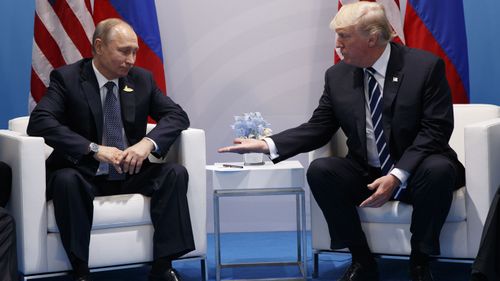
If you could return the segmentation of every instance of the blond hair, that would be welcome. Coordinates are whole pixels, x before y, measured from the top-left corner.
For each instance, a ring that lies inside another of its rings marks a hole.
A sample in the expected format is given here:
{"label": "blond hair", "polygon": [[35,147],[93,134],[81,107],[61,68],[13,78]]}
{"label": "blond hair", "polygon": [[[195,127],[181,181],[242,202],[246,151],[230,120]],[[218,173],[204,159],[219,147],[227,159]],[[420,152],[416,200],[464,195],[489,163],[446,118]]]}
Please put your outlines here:
{"label": "blond hair", "polygon": [[388,43],[394,36],[391,26],[386,16],[384,8],[382,5],[374,2],[361,1],[350,4],[347,4],[341,7],[341,8],[331,22],[329,27],[333,30],[341,29],[352,26],[357,30],[361,32],[365,35],[379,35],[378,43],[382,45]]}

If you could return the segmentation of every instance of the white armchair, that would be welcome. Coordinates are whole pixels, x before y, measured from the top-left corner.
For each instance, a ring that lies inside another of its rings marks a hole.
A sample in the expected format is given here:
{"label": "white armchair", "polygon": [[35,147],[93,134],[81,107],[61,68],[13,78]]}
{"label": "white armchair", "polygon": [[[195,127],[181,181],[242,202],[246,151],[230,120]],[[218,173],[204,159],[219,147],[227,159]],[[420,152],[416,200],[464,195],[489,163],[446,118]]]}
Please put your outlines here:
{"label": "white armchair", "polygon": [[[500,107],[493,105],[467,104],[469,105],[454,105],[454,112],[455,128],[450,140],[450,144],[457,153],[460,161],[464,164],[466,171],[466,186],[454,192],[452,206],[440,236],[441,258],[464,259],[472,259],[476,256],[479,246],[482,231],[491,201],[500,183],[500,117]],[[410,228],[412,206],[396,201],[392,201],[379,208],[358,208],[359,215],[370,246],[373,252],[378,254],[399,255],[410,255]],[[322,212],[311,194],[311,222],[313,257],[313,277],[317,277],[318,271],[318,254],[330,251],[330,238],[326,222]],[[310,162],[317,158],[332,155],[345,156],[347,151],[344,133],[337,133],[329,144],[320,149],[310,152],[309,157]]]}
{"label": "white armchair", "polygon": [[[13,187],[9,207],[16,221],[17,227],[18,267],[25,280],[29,278],[62,274],[71,268],[62,245],[55,222],[52,201],[45,202],[45,160],[52,149],[44,144],[43,138],[26,136],[28,117],[21,117],[9,121],[9,130],[0,130],[0,159],[12,166],[13,176]],[[139,266],[152,260],[152,238],[153,232],[149,212],[150,198],[137,194],[97,197],[94,201],[94,219],[91,234],[89,264],[92,270],[98,268],[110,269]],[[190,176],[187,195],[196,249],[181,258],[201,259],[201,280],[207,280],[206,253],[207,246],[206,231],[206,185],[205,166],[206,162],[205,135],[203,130],[190,128],[182,132],[180,137],[171,148],[167,156],[167,161],[175,161],[186,167]],[[155,125],[147,125],[149,130]]]}

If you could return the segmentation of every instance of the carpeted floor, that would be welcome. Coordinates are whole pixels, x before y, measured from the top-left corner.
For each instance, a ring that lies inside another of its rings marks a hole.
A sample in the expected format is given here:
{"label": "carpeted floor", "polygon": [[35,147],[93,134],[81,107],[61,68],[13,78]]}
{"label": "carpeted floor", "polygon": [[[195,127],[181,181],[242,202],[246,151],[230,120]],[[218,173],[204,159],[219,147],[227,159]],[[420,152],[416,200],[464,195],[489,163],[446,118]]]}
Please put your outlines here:
{"label": "carpeted floor", "polygon": [[[293,261],[296,257],[296,232],[271,232],[269,233],[231,233],[223,234],[221,240],[221,255],[223,263],[268,262]],[[225,268],[222,272],[222,278],[226,280],[250,278],[261,278],[295,277],[300,275],[297,266],[283,266],[271,267],[257,266],[255,267],[233,268]],[[325,281],[330,280],[338,280],[350,262],[350,255],[338,253],[320,255],[319,268],[319,277],[311,280],[312,256],[309,248],[308,253],[308,270],[309,280]],[[436,261],[432,265],[435,281],[469,281],[470,263],[457,263]],[[407,263],[406,259],[379,258],[378,263],[382,281],[404,281],[409,280]],[[147,281],[148,265],[136,268],[92,273],[93,281]],[[196,281],[201,280],[199,260],[186,260],[184,261],[175,261],[174,266],[185,281]],[[208,234],[208,270],[209,280],[215,280],[214,235]],[[57,277],[37,279],[43,281],[71,281],[70,276],[59,276]]]}

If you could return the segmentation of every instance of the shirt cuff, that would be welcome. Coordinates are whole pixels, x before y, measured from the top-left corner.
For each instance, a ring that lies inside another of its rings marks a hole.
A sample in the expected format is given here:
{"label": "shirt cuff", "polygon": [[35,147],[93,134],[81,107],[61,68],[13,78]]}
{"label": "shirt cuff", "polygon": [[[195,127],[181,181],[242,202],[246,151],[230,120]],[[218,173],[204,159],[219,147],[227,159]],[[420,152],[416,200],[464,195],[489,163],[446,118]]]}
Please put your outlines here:
{"label": "shirt cuff", "polygon": [[152,142],[154,146],[154,150],[150,152],[155,153],[159,153],[160,151],[159,152],[159,148],[158,146],[154,140],[148,137],[143,137],[146,139]]}
{"label": "shirt cuff", "polygon": [[398,189],[393,197],[397,200],[399,196],[401,191],[407,187],[407,181],[410,175],[410,173],[404,170],[397,168],[395,168],[391,170],[390,174],[396,177],[400,182],[399,188]]}
{"label": "shirt cuff", "polygon": [[267,143],[269,150],[269,157],[272,161],[273,160],[279,157],[279,156],[276,145],[275,145],[274,141],[270,138],[267,137],[262,139]]}

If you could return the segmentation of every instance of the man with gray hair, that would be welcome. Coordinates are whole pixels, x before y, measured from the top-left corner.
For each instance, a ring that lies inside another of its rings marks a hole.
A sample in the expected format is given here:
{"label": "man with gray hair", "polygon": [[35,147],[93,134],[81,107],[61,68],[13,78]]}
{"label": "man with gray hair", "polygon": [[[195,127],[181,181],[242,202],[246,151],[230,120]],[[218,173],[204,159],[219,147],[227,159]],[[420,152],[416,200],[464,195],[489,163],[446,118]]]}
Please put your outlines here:
{"label": "man with gray hair", "polygon": [[[150,214],[154,229],[153,242],[153,263],[149,281],[179,281],[180,277],[172,267],[173,260],[195,249],[186,195],[189,175],[183,166],[170,162],[159,164],[148,162],[149,153],[163,158],[183,130],[189,126],[188,116],[180,106],[163,94],[156,85],[150,72],[134,65],[139,46],[137,36],[132,27],[121,19],[107,19],[97,24],[92,43],[93,58],[79,61],[52,71],[48,90],[31,114],[27,132],[34,136],[40,136],[55,150],[46,161],[47,173],[47,200],[53,200],[55,219],[59,229],[62,243],[73,269],[74,281],[91,281],[88,267],[90,235],[93,219],[93,197],[119,194],[140,193],[151,198]],[[157,122],[155,128],[146,134],[148,115]]]}
{"label": "man with gray hair", "polygon": [[329,25],[338,35],[336,47],[343,60],[326,71],[324,91],[318,105],[309,121],[297,127],[287,130],[263,140],[239,139],[234,140],[235,145],[221,148],[219,152],[247,153],[251,151],[269,153],[272,160],[278,162],[300,153],[316,149],[326,144],[340,127],[347,137],[348,154],[344,157],[327,157],[317,159],[310,164],[307,174],[309,186],[328,223],[332,249],[348,248],[352,254],[352,262],[340,281],[373,281],[380,280],[376,262],[365,237],[356,208],[380,207],[390,200],[398,200],[412,205],[410,274],[413,281],[433,280],[429,267],[430,256],[440,254],[439,236],[451,205],[453,191],[465,184],[465,170],[448,142],[453,130],[453,110],[450,91],[445,75],[444,62],[432,54],[390,42],[393,34],[382,5],[372,2],[361,1],[343,6]]}

